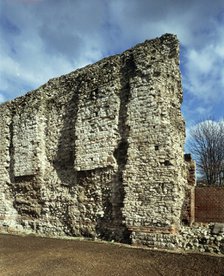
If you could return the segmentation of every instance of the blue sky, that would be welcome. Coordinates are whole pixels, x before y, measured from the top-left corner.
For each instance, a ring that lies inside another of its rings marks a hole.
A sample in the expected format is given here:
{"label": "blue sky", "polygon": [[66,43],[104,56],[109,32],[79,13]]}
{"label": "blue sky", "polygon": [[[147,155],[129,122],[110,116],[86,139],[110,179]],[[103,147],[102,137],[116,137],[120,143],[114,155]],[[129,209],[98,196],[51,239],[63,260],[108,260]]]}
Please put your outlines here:
{"label": "blue sky", "polygon": [[160,36],[165,33],[173,33],[177,35],[181,43],[181,68],[184,93],[184,100],[182,108],[187,125],[187,130],[200,120],[210,117],[220,120],[224,116],[224,0],[156,0],[23,0],[0,0],[0,103],[12,99],[38,87],[49,79],[72,71],[87,64],[92,63],[106,56],[119,53],[142,41]]}

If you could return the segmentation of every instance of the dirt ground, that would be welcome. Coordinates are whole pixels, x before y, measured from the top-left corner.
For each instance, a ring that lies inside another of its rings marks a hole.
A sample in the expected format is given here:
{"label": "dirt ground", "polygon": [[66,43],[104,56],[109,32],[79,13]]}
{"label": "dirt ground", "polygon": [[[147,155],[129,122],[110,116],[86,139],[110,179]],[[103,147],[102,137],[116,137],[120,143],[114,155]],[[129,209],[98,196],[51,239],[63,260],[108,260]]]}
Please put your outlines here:
{"label": "dirt ground", "polygon": [[188,275],[212,276],[216,275],[220,276],[224,276],[224,257],[215,256],[203,254],[188,253],[188,254],[164,252],[138,248],[130,248],[132,247],[117,244],[87,241],[68,240],[52,239],[28,236],[26,237],[7,235],[0,235],[0,276],[11,275],[42,275],[66,275],[116,276],[132,276],[139,275],[155,276],[159,275],[168,276],[190,276]]}

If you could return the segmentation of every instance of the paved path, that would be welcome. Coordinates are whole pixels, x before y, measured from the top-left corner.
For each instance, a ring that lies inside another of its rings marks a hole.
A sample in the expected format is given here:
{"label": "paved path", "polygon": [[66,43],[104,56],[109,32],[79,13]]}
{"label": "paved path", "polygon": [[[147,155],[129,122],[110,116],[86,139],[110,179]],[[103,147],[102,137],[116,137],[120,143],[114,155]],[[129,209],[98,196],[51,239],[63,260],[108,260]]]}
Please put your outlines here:
{"label": "paved path", "polygon": [[0,276],[10,275],[14,276],[35,275],[60,275],[69,276],[67,275],[84,276],[88,275],[95,276],[138,276],[142,275],[151,276],[188,276],[192,275],[203,276],[219,276],[224,275],[224,257],[218,257],[202,254],[185,254],[154,251],[146,249],[132,248],[126,246],[114,244],[85,241],[69,240],[63,240],[32,237],[33,236],[24,237],[5,235],[0,235]]}

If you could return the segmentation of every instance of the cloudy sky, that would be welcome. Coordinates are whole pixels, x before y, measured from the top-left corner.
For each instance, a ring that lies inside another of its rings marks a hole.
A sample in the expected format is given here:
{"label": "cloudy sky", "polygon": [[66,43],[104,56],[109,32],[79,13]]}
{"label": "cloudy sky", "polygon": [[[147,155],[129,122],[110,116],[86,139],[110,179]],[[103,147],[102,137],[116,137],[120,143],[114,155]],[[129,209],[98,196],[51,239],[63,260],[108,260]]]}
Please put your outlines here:
{"label": "cloudy sky", "polygon": [[65,74],[77,68],[96,61],[106,56],[119,53],[145,40],[157,37],[165,33],[173,33],[177,35],[181,43],[181,66],[184,94],[184,101],[182,109],[186,120],[188,129],[194,124],[203,118],[212,117],[217,120],[224,118],[224,0],[218,0],[93,0],[0,0],[0,102],[12,99],[42,85],[50,78]]}

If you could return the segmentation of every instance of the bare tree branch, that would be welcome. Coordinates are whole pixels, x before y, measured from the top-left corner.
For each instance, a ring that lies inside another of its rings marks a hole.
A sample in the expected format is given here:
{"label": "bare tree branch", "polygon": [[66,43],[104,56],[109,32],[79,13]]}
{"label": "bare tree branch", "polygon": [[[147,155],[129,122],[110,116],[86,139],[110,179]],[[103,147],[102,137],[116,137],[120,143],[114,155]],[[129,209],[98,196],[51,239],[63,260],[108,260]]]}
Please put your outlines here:
{"label": "bare tree branch", "polygon": [[224,185],[224,120],[217,122],[211,120],[207,120],[200,123],[193,128],[190,132],[190,140],[189,145],[194,158],[197,164],[198,171],[206,181],[208,185]]}

